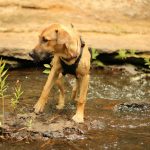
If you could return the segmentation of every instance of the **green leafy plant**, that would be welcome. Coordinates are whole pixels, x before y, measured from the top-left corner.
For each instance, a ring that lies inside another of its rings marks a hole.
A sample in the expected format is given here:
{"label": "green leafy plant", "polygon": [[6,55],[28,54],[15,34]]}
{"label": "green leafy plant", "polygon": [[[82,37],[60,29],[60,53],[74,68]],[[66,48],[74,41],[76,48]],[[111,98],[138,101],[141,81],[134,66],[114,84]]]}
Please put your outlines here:
{"label": "green leafy plant", "polygon": [[8,87],[6,83],[6,80],[8,76],[7,73],[7,71],[9,70],[5,69],[5,65],[6,65],[4,61],[1,59],[0,62],[0,97],[2,100],[2,117],[1,126],[3,126],[5,121],[5,113],[4,115],[5,111],[5,97],[6,95],[5,94],[7,90]]}
{"label": "green leafy plant", "polygon": [[126,59],[127,57],[127,53],[125,49],[121,49],[118,51],[118,55],[114,57],[117,59]]}
{"label": "green leafy plant", "polygon": [[135,56],[136,54],[136,50],[134,49],[130,49],[129,52],[129,54],[127,55],[131,56]]}
{"label": "green leafy plant", "polygon": [[16,85],[14,88],[14,94],[13,92],[14,96],[11,100],[11,105],[13,109],[14,110],[15,110],[19,102],[19,100],[21,96],[23,93],[22,89],[21,88],[21,83],[20,85],[19,80],[17,80]]}
{"label": "green leafy plant", "polygon": [[150,69],[150,58],[145,58],[144,61],[145,61],[145,65],[149,67]]}
{"label": "green leafy plant", "polygon": [[92,63],[92,64],[97,66],[98,67],[104,67],[106,65],[102,64],[104,63],[99,60],[94,60]]}
{"label": "green leafy plant", "polygon": [[43,73],[48,74],[50,73],[51,65],[49,64],[44,64],[45,69],[46,68],[43,72]]}
{"label": "green leafy plant", "polygon": [[92,51],[92,61],[93,59],[92,64],[97,66],[98,67],[104,67],[106,65],[102,64],[104,63],[99,60],[97,60],[97,57],[99,54],[97,50],[93,48]]}
{"label": "green leafy plant", "polygon": [[97,56],[99,55],[98,51],[94,48],[92,48],[92,60],[96,60]]}
{"label": "green leafy plant", "polygon": [[[2,101],[2,120],[0,121],[0,125],[2,128],[2,133],[3,133],[5,121],[5,97],[7,96],[6,94],[8,87],[8,86],[6,82],[8,75],[7,73],[8,69],[5,69],[6,64],[1,58],[0,60],[0,97]],[[21,84],[20,86],[19,81],[16,82],[16,87],[14,89],[14,96],[11,100],[11,104],[13,107],[15,109],[19,101],[20,96],[24,93],[22,92],[21,88]]]}

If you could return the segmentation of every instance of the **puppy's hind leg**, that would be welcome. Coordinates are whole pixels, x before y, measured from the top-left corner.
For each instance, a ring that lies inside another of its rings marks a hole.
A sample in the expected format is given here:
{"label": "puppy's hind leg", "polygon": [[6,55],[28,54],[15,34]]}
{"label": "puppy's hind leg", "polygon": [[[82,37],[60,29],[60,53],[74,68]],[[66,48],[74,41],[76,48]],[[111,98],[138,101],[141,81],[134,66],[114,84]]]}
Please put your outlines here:
{"label": "puppy's hind leg", "polygon": [[63,109],[64,105],[65,101],[64,103],[65,96],[65,92],[64,87],[63,78],[62,74],[60,74],[58,80],[57,79],[56,83],[60,91],[58,103],[58,105],[56,105],[56,108],[59,109]]}
{"label": "puppy's hind leg", "polygon": [[76,79],[76,82],[74,86],[73,87],[72,93],[71,96],[72,101],[73,100],[77,100],[79,88],[79,79]]}

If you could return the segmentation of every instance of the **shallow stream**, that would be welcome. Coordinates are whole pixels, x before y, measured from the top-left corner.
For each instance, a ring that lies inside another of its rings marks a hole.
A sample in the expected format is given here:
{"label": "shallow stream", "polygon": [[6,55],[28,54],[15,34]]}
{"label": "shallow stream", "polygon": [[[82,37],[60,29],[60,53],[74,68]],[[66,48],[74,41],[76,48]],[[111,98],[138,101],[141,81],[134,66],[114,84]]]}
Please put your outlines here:
{"label": "shallow stream", "polygon": [[[66,77],[65,81],[66,89],[66,105],[63,111],[58,111],[54,108],[57,103],[58,92],[57,87],[54,87],[49,97],[50,101],[46,106],[44,112],[46,115],[43,120],[50,120],[53,116],[58,124],[53,124],[59,127],[68,124],[74,125],[77,128],[72,128],[66,127],[63,133],[58,132],[50,136],[46,135],[44,140],[20,141],[4,141],[0,142],[0,150],[27,150],[25,149],[36,150],[40,149],[47,150],[51,149],[56,150],[82,150],[119,149],[147,150],[150,149],[150,101],[150,79],[143,79],[136,81],[131,80],[133,75],[123,70],[115,69],[107,69],[103,70],[95,70],[91,72],[91,77],[87,99],[87,102],[85,112],[85,123],[79,125],[72,122],[71,118],[75,112],[75,102],[70,101],[70,96],[72,85],[75,80],[71,77]],[[8,83],[9,86],[8,91],[9,95],[13,93],[13,87],[18,80],[21,84],[24,92],[19,105],[20,112],[32,110],[33,105],[35,104],[41,93],[42,89],[48,76],[43,74],[41,69],[30,68],[30,69],[13,70],[9,72]],[[10,102],[11,96],[7,96],[5,103],[5,111],[6,117],[11,111]],[[40,126],[40,128],[44,128],[44,126]],[[73,131],[77,129],[77,132]]]}

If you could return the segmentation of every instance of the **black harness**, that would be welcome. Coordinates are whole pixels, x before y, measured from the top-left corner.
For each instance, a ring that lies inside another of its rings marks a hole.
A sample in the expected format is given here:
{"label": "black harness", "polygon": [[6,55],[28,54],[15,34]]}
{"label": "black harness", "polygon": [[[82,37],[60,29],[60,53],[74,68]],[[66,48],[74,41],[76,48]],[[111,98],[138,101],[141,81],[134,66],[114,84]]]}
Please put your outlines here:
{"label": "black harness", "polygon": [[62,74],[64,75],[68,74],[75,75],[77,79],[76,72],[76,70],[78,66],[80,60],[83,52],[83,49],[85,45],[84,41],[82,41],[81,37],[80,39],[81,45],[80,54],[78,58],[77,59],[74,64],[70,65],[66,64],[61,58],[60,61],[62,67],[62,71],[63,69]]}

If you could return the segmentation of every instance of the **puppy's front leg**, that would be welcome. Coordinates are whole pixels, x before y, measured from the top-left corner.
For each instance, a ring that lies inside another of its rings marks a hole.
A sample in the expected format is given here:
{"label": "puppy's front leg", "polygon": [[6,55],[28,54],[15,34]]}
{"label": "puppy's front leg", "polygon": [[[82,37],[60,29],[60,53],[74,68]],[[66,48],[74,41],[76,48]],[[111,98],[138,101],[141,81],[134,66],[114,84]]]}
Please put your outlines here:
{"label": "puppy's front leg", "polygon": [[47,101],[49,93],[54,84],[58,77],[59,73],[57,68],[52,67],[52,68],[49,75],[46,83],[44,87],[41,95],[38,101],[35,105],[34,107],[35,111],[34,109],[35,113],[37,113],[42,112]]}
{"label": "puppy's front leg", "polygon": [[77,105],[77,109],[76,113],[73,117],[72,119],[76,122],[80,123],[84,122],[84,108],[86,100],[87,91],[88,89],[89,75],[86,75],[81,78],[80,89],[80,93]]}
{"label": "puppy's front leg", "polygon": [[63,109],[64,105],[65,93],[63,79],[62,80],[63,77],[61,73],[59,76],[59,78],[56,82],[57,85],[60,91],[58,103],[58,105],[56,105],[56,108],[59,109]]}

